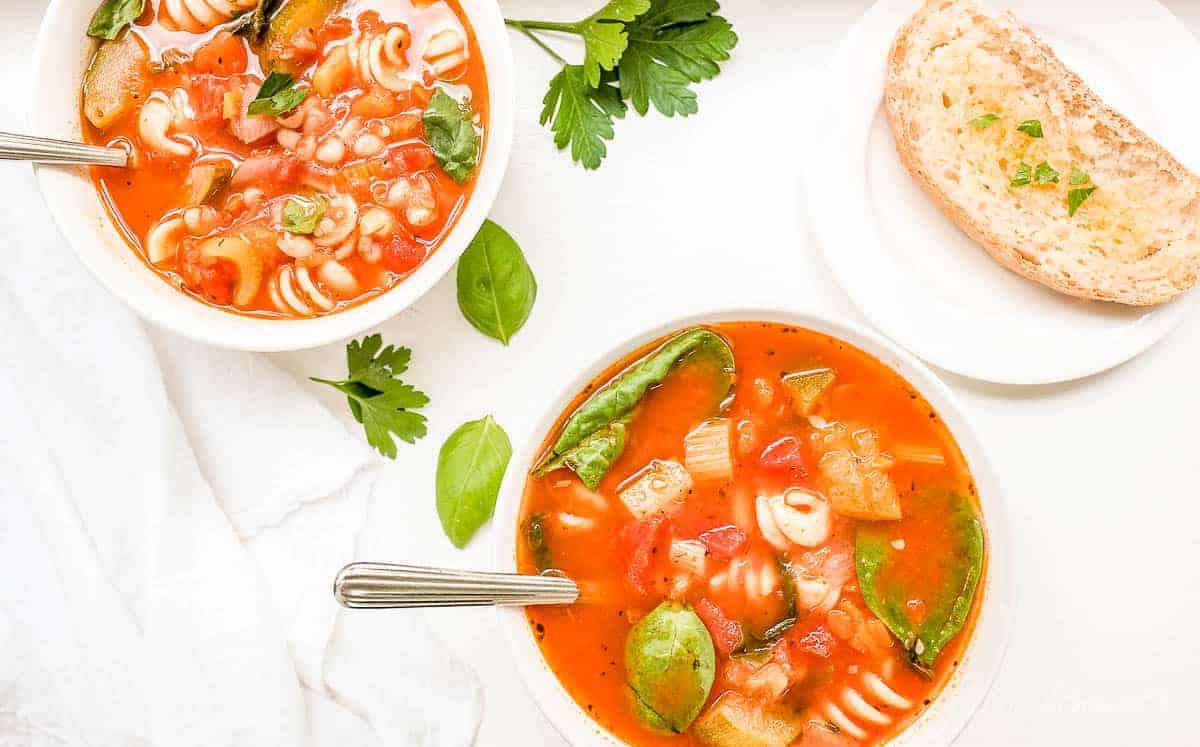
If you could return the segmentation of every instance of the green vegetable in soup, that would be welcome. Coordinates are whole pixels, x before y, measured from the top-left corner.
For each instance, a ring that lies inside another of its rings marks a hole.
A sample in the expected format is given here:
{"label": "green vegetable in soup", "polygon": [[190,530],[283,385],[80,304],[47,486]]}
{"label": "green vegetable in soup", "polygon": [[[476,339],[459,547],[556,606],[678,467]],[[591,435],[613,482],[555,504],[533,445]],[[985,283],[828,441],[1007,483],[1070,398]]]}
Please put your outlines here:
{"label": "green vegetable in soup", "polygon": [[323,26],[327,18],[340,7],[340,0],[284,0],[278,11],[271,16],[258,54],[263,71],[277,71],[294,75],[302,71],[307,62],[290,54],[292,41],[302,32],[317,33]]}
{"label": "green vegetable in soup", "polygon": [[[931,491],[914,497],[922,515],[945,515],[950,548],[940,551],[941,581],[939,588],[921,596],[926,606],[926,615],[919,624],[909,619],[906,602],[916,594],[902,579],[893,576],[896,551],[891,544],[891,527],[875,524],[864,524],[857,529],[855,554],[856,568],[862,596],[867,606],[899,640],[908,653],[910,664],[921,673],[931,677],[937,655],[965,625],[982,571],[984,551],[984,537],[981,523],[969,501],[957,493]],[[940,552],[936,548],[925,552]]]}
{"label": "green vegetable in soup", "polygon": [[93,15],[86,32],[88,36],[108,40],[115,40],[122,30],[134,22],[142,13],[144,9],[144,0],[104,0]]}
{"label": "green vegetable in soup", "polygon": [[694,724],[691,732],[705,744],[714,747],[786,747],[799,737],[804,727],[802,720],[793,712],[780,706],[766,705],[735,691],[731,691],[722,695]]}
{"label": "green vegetable in soup", "polygon": [[284,228],[292,234],[313,234],[326,211],[327,207],[326,199],[319,197],[313,198],[293,197],[286,202],[281,213],[281,218]]}
{"label": "green vegetable in soup", "polygon": [[91,124],[102,130],[112,125],[130,113],[145,99],[149,84],[149,54],[137,35],[128,31],[114,40],[101,43],[84,75],[82,87],[84,114]]}
{"label": "green vegetable in soup", "polygon": [[185,198],[185,204],[191,206],[211,203],[227,185],[232,175],[233,163],[224,159],[202,161],[195,164],[190,168],[184,184]]}
{"label": "green vegetable in soup", "polygon": [[261,0],[251,12],[242,16],[234,31],[245,36],[253,45],[262,41],[269,27],[269,21],[280,4],[280,0]]}
{"label": "green vegetable in soup", "polygon": [[456,547],[463,548],[479,529],[492,517],[503,476],[507,467],[512,451],[508,436],[497,422],[489,415],[482,419],[465,423],[448,437],[439,453],[436,477],[436,504],[439,517],[446,535]]}
{"label": "green vegetable in soup", "polygon": [[625,438],[624,427],[631,419],[633,411],[650,387],[661,383],[676,366],[694,362],[703,362],[713,366],[720,381],[714,404],[719,405],[727,396],[733,385],[734,363],[733,353],[723,338],[708,329],[695,328],[680,333],[634,364],[604,386],[569,417],[555,443],[534,469],[534,474],[539,477],[561,467],[568,467],[575,471],[585,483],[594,488],[623,450]]}
{"label": "green vegetable in soup", "polygon": [[473,121],[474,115],[469,102],[460,102],[446,93],[442,88],[438,88],[431,97],[423,113],[423,121],[427,140],[434,155],[444,171],[458,184],[465,183],[473,173],[479,156],[481,140],[480,134]]}
{"label": "green vegetable in soup", "polygon": [[625,647],[625,668],[638,717],[653,727],[682,733],[699,714],[708,697],[715,676],[715,651],[707,629],[690,607],[664,602],[643,618],[630,630]]}
{"label": "green vegetable in soup", "polygon": [[254,99],[247,107],[247,114],[253,116],[263,115],[274,116],[281,116],[297,108],[310,93],[310,89],[296,87],[292,75],[273,70],[264,81]]}
{"label": "green vegetable in soup", "polygon": [[483,225],[459,260],[457,272],[457,297],[460,310],[464,316],[477,330],[507,345],[512,336],[521,329],[532,310],[537,294],[536,280],[518,244],[500,225],[486,219]]}
{"label": "green vegetable in soup", "polygon": [[819,399],[834,380],[835,375],[832,369],[825,367],[818,367],[783,375],[781,381],[789,395],[792,408],[797,415],[806,416],[812,414],[815,410]]}
{"label": "green vegetable in soup", "polygon": [[545,534],[545,518],[543,514],[533,514],[524,523],[523,529],[526,541],[533,556],[535,564],[539,571],[544,571],[552,567],[553,559]]}

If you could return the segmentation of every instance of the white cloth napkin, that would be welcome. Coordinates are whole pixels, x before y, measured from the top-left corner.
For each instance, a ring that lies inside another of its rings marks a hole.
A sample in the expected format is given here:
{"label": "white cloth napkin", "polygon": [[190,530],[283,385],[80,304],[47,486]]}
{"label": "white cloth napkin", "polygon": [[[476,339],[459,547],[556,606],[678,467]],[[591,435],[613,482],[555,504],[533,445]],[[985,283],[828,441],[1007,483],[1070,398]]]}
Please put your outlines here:
{"label": "white cloth napkin", "polygon": [[432,634],[422,613],[338,611],[329,590],[333,575],[367,537],[379,466],[363,441],[266,357],[210,349],[144,326],[80,267],[49,221],[27,168],[5,167],[0,205],[0,619],[0,745],[86,744],[91,745],[462,745],[474,739],[481,702],[476,679]]}

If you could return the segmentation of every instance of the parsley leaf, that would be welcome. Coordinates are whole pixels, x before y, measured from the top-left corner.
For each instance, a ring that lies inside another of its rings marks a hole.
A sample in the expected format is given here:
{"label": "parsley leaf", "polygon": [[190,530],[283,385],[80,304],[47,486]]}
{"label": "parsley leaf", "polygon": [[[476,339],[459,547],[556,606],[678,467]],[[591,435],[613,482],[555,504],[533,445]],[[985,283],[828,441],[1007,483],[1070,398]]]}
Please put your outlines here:
{"label": "parsley leaf", "polygon": [[88,36],[113,41],[125,27],[133,23],[142,13],[144,9],[144,0],[106,0],[97,9],[91,19],[86,32]]}
{"label": "parsley leaf", "polygon": [[1068,215],[1073,217],[1083,203],[1097,188],[1093,186],[1088,187],[1078,188],[1069,190],[1068,195]]}
{"label": "parsley leaf", "polygon": [[555,144],[561,150],[570,145],[572,159],[588,169],[598,168],[607,151],[604,141],[613,138],[613,120],[624,116],[626,108],[618,90],[607,80],[602,80],[601,85],[595,89],[588,85],[584,68],[579,65],[567,65],[550,81],[549,89],[543,100],[544,107],[540,117],[540,124],[551,123]]}
{"label": "parsley leaf", "polygon": [[1044,161],[1035,166],[1034,177],[1035,182],[1042,185],[1056,183],[1060,182],[1060,174],[1047,163]]}
{"label": "parsley leaf", "polygon": [[357,421],[363,425],[369,444],[385,456],[394,459],[397,453],[394,437],[411,444],[428,433],[425,416],[412,411],[428,404],[428,396],[399,379],[399,375],[407,370],[412,351],[405,347],[383,346],[381,335],[375,334],[350,343],[347,347],[348,378],[336,381],[312,377],[312,381],[329,385],[346,395],[351,412]]}
{"label": "parsley leaf", "polygon": [[1032,177],[1032,169],[1026,162],[1020,162],[1017,167],[1016,171],[1009,185],[1011,187],[1018,187],[1025,186],[1031,183]]}
{"label": "parsley leaf", "polygon": [[664,116],[689,115],[697,111],[696,95],[688,85],[712,78],[720,72],[719,63],[728,60],[739,39],[725,18],[712,15],[720,6],[713,0],[652,0],[650,9],[627,27],[628,45],[618,67],[621,92],[640,115],[646,115],[651,103]]}
{"label": "parsley leaf", "polygon": [[1043,138],[1043,132],[1042,123],[1038,120],[1033,119],[1025,121],[1018,125],[1017,130],[1033,138]]}
{"label": "parsley leaf", "polygon": [[275,72],[271,72],[263,83],[254,99],[247,107],[247,114],[253,116],[260,115],[281,116],[293,110],[300,105],[309,94],[309,89],[296,88],[293,84],[294,80],[290,74]]}
{"label": "parsley leaf", "polygon": [[613,71],[627,46],[627,37],[624,24],[630,22],[650,8],[650,0],[611,0],[604,7],[591,16],[577,24],[577,28],[584,41],[585,55],[583,65],[586,79],[591,88],[599,87],[601,80],[601,71]]}
{"label": "parsley leaf", "polygon": [[1089,175],[1085,172],[1076,167],[1074,167],[1068,181],[1072,185],[1086,185],[1090,180]]}
{"label": "parsley leaf", "polygon": [[294,234],[313,234],[326,210],[327,205],[324,199],[313,198],[292,197],[285,203],[281,217],[284,228]]}
{"label": "parsley leaf", "polygon": [[991,113],[986,113],[969,121],[968,124],[978,130],[984,130],[999,119],[998,115]]}
{"label": "parsley leaf", "polygon": [[469,179],[474,171],[480,151],[480,135],[473,121],[473,114],[469,104],[461,103],[445,92],[442,88],[438,88],[431,97],[423,113],[423,121],[428,141],[435,157],[445,172],[460,185]]}

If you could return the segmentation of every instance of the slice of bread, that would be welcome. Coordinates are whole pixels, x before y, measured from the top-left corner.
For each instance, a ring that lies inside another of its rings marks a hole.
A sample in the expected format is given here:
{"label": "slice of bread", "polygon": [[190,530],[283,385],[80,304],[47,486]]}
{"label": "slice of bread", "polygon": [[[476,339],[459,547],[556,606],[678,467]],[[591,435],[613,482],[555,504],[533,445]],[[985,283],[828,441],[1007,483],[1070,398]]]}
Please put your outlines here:
{"label": "slice of bread", "polygon": [[[1135,305],[1151,305],[1168,301],[1196,284],[1200,267],[1200,180],[1157,143],[1103,102],[1032,31],[1007,12],[999,12],[973,0],[929,0],[898,33],[888,60],[885,105],[899,154],[906,168],[951,220],[1007,268],[1071,296]],[[1070,216],[1069,192],[1095,187]],[[1035,177],[1042,162],[1058,173],[1057,183],[1044,168],[1042,184]],[[1036,127],[1017,128],[1031,119],[1040,123],[1043,137],[1033,137]],[[1029,184],[1014,186],[1022,177],[1028,167]]]}

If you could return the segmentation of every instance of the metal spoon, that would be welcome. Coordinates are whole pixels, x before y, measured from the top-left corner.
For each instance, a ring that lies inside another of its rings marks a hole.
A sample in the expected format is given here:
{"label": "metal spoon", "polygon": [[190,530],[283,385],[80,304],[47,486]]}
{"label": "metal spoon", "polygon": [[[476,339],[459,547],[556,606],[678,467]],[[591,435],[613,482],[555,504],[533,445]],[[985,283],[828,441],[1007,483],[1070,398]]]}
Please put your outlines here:
{"label": "metal spoon", "polygon": [[123,149],[98,146],[57,139],[0,132],[0,160],[17,160],[41,163],[76,164],[89,164],[124,167],[128,165],[128,153]]}
{"label": "metal spoon", "polygon": [[338,573],[333,586],[334,596],[341,605],[351,608],[393,608],[479,606],[519,606],[569,604],[578,601],[580,591],[575,581],[560,575],[531,575],[462,571],[396,564],[359,562],[347,565]]}

